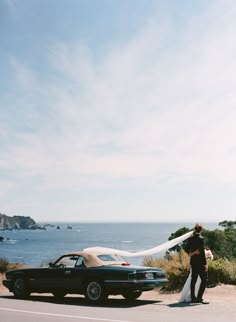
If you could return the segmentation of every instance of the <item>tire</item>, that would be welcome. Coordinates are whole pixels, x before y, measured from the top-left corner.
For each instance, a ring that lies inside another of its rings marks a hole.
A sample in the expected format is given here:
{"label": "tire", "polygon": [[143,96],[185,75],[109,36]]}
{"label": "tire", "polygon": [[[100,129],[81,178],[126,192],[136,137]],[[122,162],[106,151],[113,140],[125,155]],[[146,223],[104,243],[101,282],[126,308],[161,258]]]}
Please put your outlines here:
{"label": "tire", "polygon": [[56,291],[52,292],[53,296],[57,299],[61,299],[65,297],[67,293],[62,291]]}
{"label": "tire", "polygon": [[85,287],[85,291],[84,293],[86,301],[90,302],[91,303],[101,303],[105,301],[107,299],[108,295],[104,283],[101,281],[88,281]]}
{"label": "tire", "polygon": [[15,282],[14,283],[13,289],[13,293],[16,298],[25,298],[29,296],[30,294],[27,284],[26,280],[23,278],[16,278]]}
{"label": "tire", "polygon": [[140,297],[142,293],[142,291],[125,291],[127,292],[123,292],[122,295],[126,300],[131,301],[136,299]]}

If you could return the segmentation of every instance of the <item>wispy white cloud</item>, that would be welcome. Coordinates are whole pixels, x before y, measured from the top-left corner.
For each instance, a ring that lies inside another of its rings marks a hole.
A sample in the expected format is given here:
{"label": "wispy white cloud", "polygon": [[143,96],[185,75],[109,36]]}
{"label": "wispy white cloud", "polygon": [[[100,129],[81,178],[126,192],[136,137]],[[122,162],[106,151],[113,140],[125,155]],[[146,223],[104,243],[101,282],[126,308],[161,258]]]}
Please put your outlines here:
{"label": "wispy white cloud", "polygon": [[[14,187],[14,183],[9,181],[10,180],[1,180],[0,193],[0,198],[4,199],[7,195]],[[1,162],[0,165],[1,167]],[[2,212],[2,209],[1,210]]]}
{"label": "wispy white cloud", "polygon": [[235,184],[236,178],[236,146],[235,142],[236,132],[235,124],[236,48],[234,37],[236,30],[236,9],[232,2],[218,2],[202,15],[190,17],[186,29],[179,34],[175,34],[175,26],[170,17],[164,17],[168,23],[155,23],[155,17],[125,44],[111,48],[97,61],[85,43],[77,42],[68,43],[64,42],[53,43],[48,52],[49,73],[45,79],[34,70],[14,57],[11,62],[16,79],[20,82],[22,99],[20,106],[14,96],[14,104],[22,109],[20,116],[24,121],[30,108],[33,116],[29,120],[32,124],[29,132],[17,132],[17,143],[9,146],[1,161],[1,165],[19,172],[23,176],[38,176],[44,179],[37,185],[39,190],[79,187],[96,188],[102,185],[133,179],[139,180],[140,184],[146,181],[160,182],[172,180],[173,184],[188,182],[201,182],[222,184],[228,182]]}
{"label": "wispy white cloud", "polygon": [[17,82],[17,84],[21,89],[21,87],[26,91],[28,91],[37,88],[38,85],[36,80],[36,76],[29,66],[18,61],[15,57],[11,57],[10,59],[10,63],[13,70],[14,75]]}
{"label": "wispy white cloud", "polygon": [[[163,40],[154,36],[163,33],[162,38],[169,37],[165,29],[160,31],[158,25],[154,25],[143,32],[132,42],[125,47],[108,54],[100,66],[94,64],[86,48],[75,45],[58,44],[54,49],[53,61],[63,80],[56,89],[53,84],[36,84],[44,88],[46,95],[50,96],[52,88],[54,96],[49,98],[52,102],[52,110],[55,115],[55,122],[62,123],[65,119],[65,132],[73,125],[71,131],[72,137],[68,137],[63,150],[69,142],[76,147],[80,156],[84,151],[89,158],[89,150],[94,160],[95,154],[92,148],[98,145],[114,144],[121,148],[120,157],[126,165],[131,164],[127,168],[132,168],[134,175],[152,172],[149,166],[144,166],[139,157],[135,164],[140,162],[142,166],[138,167],[139,171],[134,171],[133,162],[139,152],[151,153],[150,157],[145,157],[144,165],[149,158],[163,160],[166,165],[166,158],[175,162],[179,151],[181,160],[181,150],[191,149],[193,157],[204,155],[206,145],[209,154],[219,154],[224,147],[220,145],[214,146],[213,142],[225,141],[227,134],[218,133],[218,128],[228,130],[224,126],[231,122],[234,112],[231,105],[235,101],[227,101],[233,95],[227,91],[235,87],[235,82],[232,73],[235,69],[235,62],[233,58],[231,42],[227,42],[222,50],[222,44],[235,30],[235,24],[223,22],[220,26],[212,26],[205,22],[204,33],[196,35],[192,42],[185,45],[176,53],[176,61],[172,71],[166,74],[166,69],[161,66],[162,61],[167,65],[164,56],[159,63],[158,58],[150,61],[145,60],[154,53],[158,56]],[[34,86],[34,73],[14,59],[13,63],[17,79],[29,90]],[[97,156],[96,160],[101,158],[109,164],[116,163],[119,158],[116,154],[115,157],[105,156]],[[226,28],[215,36],[214,30],[219,30],[222,24]],[[53,148],[58,138],[52,136],[51,143]],[[38,143],[34,149],[33,142],[29,151],[38,151]],[[106,174],[108,170],[106,163],[102,162]],[[45,155],[51,151],[46,147]],[[66,152],[67,158],[72,153]],[[164,48],[168,56],[169,50]],[[136,152],[132,158],[132,150]],[[161,148],[162,152],[155,155]],[[208,136],[214,132],[214,137]],[[73,139],[74,134],[76,138],[76,143]],[[122,168],[116,166],[117,171]],[[77,149],[82,146],[82,151]],[[47,160],[44,154],[43,159]],[[190,142],[189,134],[192,138]],[[210,118],[213,122],[209,123]]]}

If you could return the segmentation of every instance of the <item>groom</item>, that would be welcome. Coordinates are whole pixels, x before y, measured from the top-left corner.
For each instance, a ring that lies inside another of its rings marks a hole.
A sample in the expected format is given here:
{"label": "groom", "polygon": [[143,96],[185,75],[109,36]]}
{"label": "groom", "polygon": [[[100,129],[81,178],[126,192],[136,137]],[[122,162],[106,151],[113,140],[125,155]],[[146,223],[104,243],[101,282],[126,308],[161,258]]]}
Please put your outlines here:
{"label": "groom", "polygon": [[[190,258],[190,263],[192,271],[191,276],[191,303],[197,303],[208,304],[210,303],[203,300],[203,295],[206,287],[207,279],[207,274],[208,268],[206,260],[205,253],[204,239],[201,235],[203,228],[201,224],[196,224],[194,228],[194,232],[192,236],[187,240],[186,250],[189,254]],[[200,276],[201,282],[199,290],[196,298],[195,293],[195,287],[197,280],[198,276]]]}

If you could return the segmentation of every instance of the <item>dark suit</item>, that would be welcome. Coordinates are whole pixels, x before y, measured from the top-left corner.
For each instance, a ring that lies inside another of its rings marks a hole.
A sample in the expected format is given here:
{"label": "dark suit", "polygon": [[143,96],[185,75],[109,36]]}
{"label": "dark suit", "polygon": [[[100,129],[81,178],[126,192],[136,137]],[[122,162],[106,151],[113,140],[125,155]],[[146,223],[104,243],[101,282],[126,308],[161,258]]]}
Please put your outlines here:
{"label": "dark suit", "polygon": [[190,263],[192,269],[191,282],[191,298],[192,300],[196,299],[195,291],[195,287],[198,276],[200,276],[201,280],[201,282],[199,290],[196,298],[201,300],[206,287],[207,279],[207,273],[205,270],[205,265],[207,265],[205,254],[204,240],[202,236],[199,234],[195,234],[187,240],[186,252],[190,253],[198,249],[200,253],[201,254],[195,254],[191,256]]}

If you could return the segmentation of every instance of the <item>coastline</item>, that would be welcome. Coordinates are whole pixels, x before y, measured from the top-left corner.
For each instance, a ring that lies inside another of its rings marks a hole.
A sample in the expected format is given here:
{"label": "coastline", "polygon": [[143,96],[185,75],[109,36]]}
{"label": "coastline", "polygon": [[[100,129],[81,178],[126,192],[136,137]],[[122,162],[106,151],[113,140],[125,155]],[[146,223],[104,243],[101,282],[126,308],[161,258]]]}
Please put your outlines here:
{"label": "coastline", "polygon": [[[235,305],[236,291],[236,286],[234,285],[228,285],[222,284],[211,288],[207,288],[205,292],[204,297],[211,302],[222,302],[222,299],[227,302]],[[152,290],[154,291],[149,291],[145,292],[141,295],[140,299],[145,300],[162,301],[164,302],[177,303],[179,299],[180,295],[180,293],[164,293],[159,290]],[[4,277],[0,272],[0,296],[5,295],[11,295],[13,294],[8,291],[8,289],[3,286],[2,281]]]}
{"label": "coastline", "polygon": [[[110,223],[91,223],[69,222],[64,223],[58,222],[53,222],[54,227],[49,227],[45,230],[23,230],[1,231],[0,234],[5,240],[1,245],[1,258],[5,258],[11,263],[19,263],[32,266],[40,266],[52,261],[64,253],[81,250],[85,248],[97,246],[102,247],[107,247],[124,250],[131,252],[138,252],[153,248],[166,242],[172,233],[184,226],[191,227],[191,224],[177,223]],[[133,257],[129,259],[133,265],[142,265],[143,257]],[[159,252],[154,256],[158,258],[164,256],[166,252]],[[205,227],[208,229],[215,228],[217,225],[213,223]],[[68,225],[73,228],[68,230]],[[58,225],[61,229],[56,229]]]}

